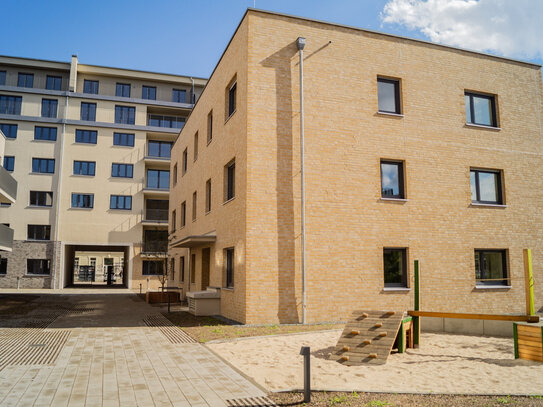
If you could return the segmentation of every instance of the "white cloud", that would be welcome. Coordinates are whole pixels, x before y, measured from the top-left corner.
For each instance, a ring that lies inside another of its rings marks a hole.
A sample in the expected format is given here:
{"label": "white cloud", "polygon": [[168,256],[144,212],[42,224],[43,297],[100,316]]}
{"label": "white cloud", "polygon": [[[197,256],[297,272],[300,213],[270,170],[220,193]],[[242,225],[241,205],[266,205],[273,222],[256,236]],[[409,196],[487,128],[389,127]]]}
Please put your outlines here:
{"label": "white cloud", "polygon": [[411,30],[418,30],[434,42],[480,51],[486,51],[512,57],[534,59],[543,57],[543,0],[403,0],[389,0],[380,16],[384,23],[399,24]]}

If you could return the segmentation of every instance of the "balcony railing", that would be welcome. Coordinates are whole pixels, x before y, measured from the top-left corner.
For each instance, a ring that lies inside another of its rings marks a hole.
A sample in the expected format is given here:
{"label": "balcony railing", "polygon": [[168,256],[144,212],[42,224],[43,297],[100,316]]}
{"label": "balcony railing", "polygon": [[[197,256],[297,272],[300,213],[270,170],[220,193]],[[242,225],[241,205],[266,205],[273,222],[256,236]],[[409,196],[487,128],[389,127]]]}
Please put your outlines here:
{"label": "balcony railing", "polygon": [[178,116],[168,116],[152,114],[148,114],[148,126],[174,128],[182,129],[185,123],[185,118]]}
{"label": "balcony railing", "polygon": [[145,221],[163,222],[166,223],[168,222],[168,212],[170,212],[166,209],[146,209],[145,214]]}
{"label": "balcony railing", "polygon": [[7,203],[14,203],[16,199],[17,193],[17,182],[8,171],[4,168],[0,166],[0,202]]}
{"label": "balcony railing", "polygon": [[166,253],[168,250],[168,241],[166,240],[148,240],[143,242],[143,252],[146,253]]}
{"label": "balcony railing", "polygon": [[0,224],[0,251],[11,251],[13,246],[13,242],[14,230],[2,224]]}

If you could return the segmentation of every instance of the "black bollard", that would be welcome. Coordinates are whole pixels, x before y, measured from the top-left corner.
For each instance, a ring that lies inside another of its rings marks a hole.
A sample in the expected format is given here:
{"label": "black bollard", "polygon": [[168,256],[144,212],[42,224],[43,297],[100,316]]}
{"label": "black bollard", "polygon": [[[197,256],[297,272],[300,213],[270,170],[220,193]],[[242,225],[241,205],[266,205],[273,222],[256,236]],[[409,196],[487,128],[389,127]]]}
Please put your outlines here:
{"label": "black bollard", "polygon": [[140,288],[140,296],[142,293],[142,284],[141,283],[139,284]]}
{"label": "black bollard", "polygon": [[304,355],[304,403],[310,403],[311,397],[310,373],[310,347],[303,346],[300,351],[300,355]]}

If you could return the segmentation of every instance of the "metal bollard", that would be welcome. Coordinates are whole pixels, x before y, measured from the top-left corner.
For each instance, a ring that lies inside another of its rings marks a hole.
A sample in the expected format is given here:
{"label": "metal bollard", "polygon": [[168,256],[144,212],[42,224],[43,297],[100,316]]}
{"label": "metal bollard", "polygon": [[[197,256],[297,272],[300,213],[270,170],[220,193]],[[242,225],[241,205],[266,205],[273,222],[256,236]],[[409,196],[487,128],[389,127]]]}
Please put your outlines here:
{"label": "metal bollard", "polygon": [[302,346],[299,354],[304,356],[304,403],[310,403],[311,399],[310,371],[310,347]]}
{"label": "metal bollard", "polygon": [[20,278],[21,277],[17,276],[17,289],[20,289]]}
{"label": "metal bollard", "polygon": [[140,296],[142,293],[142,284],[141,283],[139,284],[140,290]]}

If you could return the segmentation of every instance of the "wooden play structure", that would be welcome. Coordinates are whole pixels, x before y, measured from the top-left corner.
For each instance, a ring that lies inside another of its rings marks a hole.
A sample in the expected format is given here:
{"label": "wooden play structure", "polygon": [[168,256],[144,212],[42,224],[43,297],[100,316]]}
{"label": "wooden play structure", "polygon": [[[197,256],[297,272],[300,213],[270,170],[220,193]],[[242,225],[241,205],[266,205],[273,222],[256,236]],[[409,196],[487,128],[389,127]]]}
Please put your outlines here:
{"label": "wooden play structure", "polygon": [[418,347],[420,340],[420,317],[429,317],[467,319],[513,321],[515,349],[515,357],[543,362],[543,324],[535,313],[534,304],[532,258],[530,249],[525,249],[524,254],[526,298],[526,315],[509,315],[433,312],[420,310],[420,296],[419,263],[416,259],[414,263],[414,310],[405,312],[401,311],[354,311],[329,359],[349,366],[365,364],[384,364],[393,348],[397,348],[400,353],[404,352],[406,348]]}

